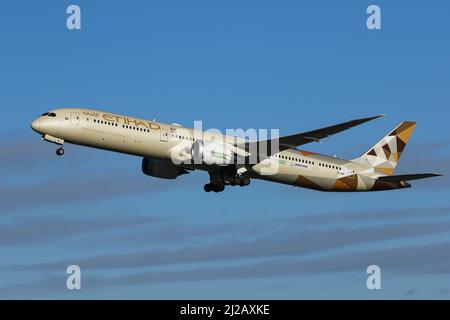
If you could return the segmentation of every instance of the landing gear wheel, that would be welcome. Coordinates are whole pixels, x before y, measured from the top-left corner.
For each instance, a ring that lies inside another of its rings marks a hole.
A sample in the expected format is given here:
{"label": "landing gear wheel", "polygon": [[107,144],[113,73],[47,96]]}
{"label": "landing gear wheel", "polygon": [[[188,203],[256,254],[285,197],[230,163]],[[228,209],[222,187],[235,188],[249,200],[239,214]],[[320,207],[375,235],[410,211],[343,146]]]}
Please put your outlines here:
{"label": "landing gear wheel", "polygon": [[240,186],[248,186],[250,183],[250,179],[248,177],[244,177],[241,179],[241,183]]}
{"label": "landing gear wheel", "polygon": [[61,148],[59,148],[56,150],[56,154],[59,156],[65,155],[64,154],[64,150],[61,146]]}
{"label": "landing gear wheel", "polygon": [[208,183],[209,184],[205,184],[204,186],[204,190],[205,192],[209,192],[213,191],[213,187],[212,185]]}
{"label": "landing gear wheel", "polygon": [[214,185],[214,192],[220,192],[224,191],[225,187],[224,185]]}
{"label": "landing gear wheel", "polygon": [[213,184],[209,183],[204,185],[204,190],[205,192],[209,192],[213,191],[217,193],[217,192],[221,192],[224,191],[225,187],[223,184]]}

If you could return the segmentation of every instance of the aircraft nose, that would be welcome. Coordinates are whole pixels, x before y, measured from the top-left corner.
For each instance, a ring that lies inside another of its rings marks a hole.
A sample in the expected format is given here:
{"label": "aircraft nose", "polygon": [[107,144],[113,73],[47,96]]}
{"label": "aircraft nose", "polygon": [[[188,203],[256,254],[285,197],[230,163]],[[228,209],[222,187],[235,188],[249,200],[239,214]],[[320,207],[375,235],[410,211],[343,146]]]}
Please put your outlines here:
{"label": "aircraft nose", "polygon": [[40,126],[40,118],[35,119],[31,124],[31,127],[34,131],[39,132]]}

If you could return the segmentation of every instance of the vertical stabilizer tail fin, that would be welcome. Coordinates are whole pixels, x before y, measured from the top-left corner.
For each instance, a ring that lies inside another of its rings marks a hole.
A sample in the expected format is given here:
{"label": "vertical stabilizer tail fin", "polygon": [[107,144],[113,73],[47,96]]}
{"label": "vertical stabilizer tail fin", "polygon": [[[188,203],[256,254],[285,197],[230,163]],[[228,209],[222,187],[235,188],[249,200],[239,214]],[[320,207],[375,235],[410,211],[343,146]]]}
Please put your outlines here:
{"label": "vertical stabilizer tail fin", "polygon": [[410,137],[416,126],[416,122],[406,121],[400,123],[396,128],[378,142],[366,152],[356,159],[354,161],[370,166],[383,175],[389,176],[392,175]]}

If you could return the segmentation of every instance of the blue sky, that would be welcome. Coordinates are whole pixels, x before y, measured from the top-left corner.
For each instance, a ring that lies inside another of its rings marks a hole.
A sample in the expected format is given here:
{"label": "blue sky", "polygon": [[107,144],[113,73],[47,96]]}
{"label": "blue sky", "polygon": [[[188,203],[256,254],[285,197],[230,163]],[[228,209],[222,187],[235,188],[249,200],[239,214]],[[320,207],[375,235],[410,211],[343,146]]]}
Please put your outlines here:
{"label": "blue sky", "polygon": [[[77,1],[3,1],[0,13],[0,105],[4,115],[0,133],[0,297],[5,298],[184,298],[253,298],[257,299],[342,298],[450,298],[450,238],[449,161],[450,41],[449,4],[445,1],[308,1]],[[205,128],[280,128],[280,134],[299,132],[360,117],[384,113],[388,116],[332,137],[320,144],[307,145],[304,149],[350,158],[356,157],[402,120],[414,120],[418,124],[395,173],[440,172],[448,176],[413,183],[412,189],[391,192],[348,194],[324,193],[254,180],[249,188],[230,188],[219,194],[204,193],[203,186],[208,176],[200,171],[168,182],[141,175],[139,158],[67,145],[65,157],[55,157],[55,146],[43,142],[28,126],[33,118],[48,109],[64,106],[86,107],[191,126],[194,120],[203,120]],[[65,289],[65,268],[74,263],[82,268],[82,291],[75,292]],[[75,2],[82,10],[82,31],[70,31],[65,28],[67,6]],[[366,7],[377,3],[382,9],[382,30],[370,32],[366,27]],[[365,287],[367,265],[378,264],[382,271],[382,290],[370,291]]]}

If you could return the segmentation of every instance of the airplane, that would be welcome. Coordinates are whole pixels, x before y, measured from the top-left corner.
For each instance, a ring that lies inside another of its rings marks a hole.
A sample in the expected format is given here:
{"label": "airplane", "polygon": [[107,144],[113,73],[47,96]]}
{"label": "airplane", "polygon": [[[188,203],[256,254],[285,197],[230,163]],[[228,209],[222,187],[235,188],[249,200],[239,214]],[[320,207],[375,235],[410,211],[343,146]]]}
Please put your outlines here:
{"label": "airplane", "polygon": [[409,188],[411,185],[408,181],[438,176],[441,174],[431,173],[392,175],[412,133],[416,126],[416,122],[406,121],[402,122],[379,141],[356,159],[349,160],[296,149],[302,145],[313,142],[318,142],[327,137],[367,122],[385,116],[381,115],[358,119],[310,131],[270,139],[251,141],[241,138],[187,128],[175,123],[171,124],[157,122],[95,110],[75,108],[59,108],[44,113],[31,122],[31,128],[42,136],[43,140],[59,145],[56,154],[61,157],[64,153],[63,144],[68,143],[128,154],[143,158],[141,168],[145,175],[165,179],[174,179],[195,170],[208,171],[210,181],[203,186],[206,192],[223,192],[226,186],[248,186],[253,178],[322,191],[345,192],[379,191]]}

